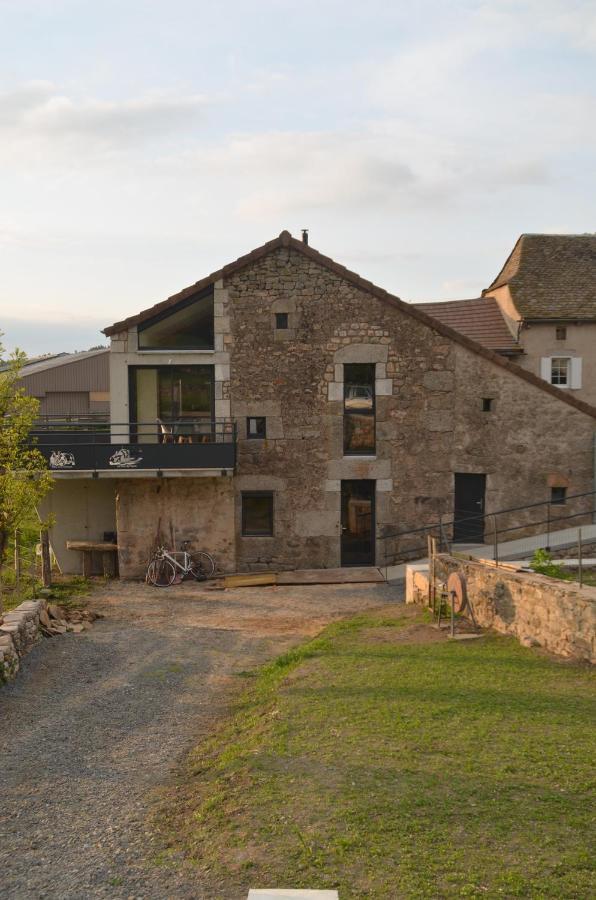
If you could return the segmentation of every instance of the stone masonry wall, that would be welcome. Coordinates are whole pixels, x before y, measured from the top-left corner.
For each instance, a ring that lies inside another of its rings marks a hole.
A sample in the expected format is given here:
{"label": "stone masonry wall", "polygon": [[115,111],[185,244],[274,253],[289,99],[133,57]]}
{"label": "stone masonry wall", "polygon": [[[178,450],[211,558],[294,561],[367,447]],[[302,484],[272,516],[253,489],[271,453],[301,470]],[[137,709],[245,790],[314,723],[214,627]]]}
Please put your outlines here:
{"label": "stone masonry wall", "polygon": [[191,549],[205,550],[213,555],[219,571],[235,571],[234,496],[231,478],[180,478],[138,478],[124,479],[118,483],[116,506],[118,538],[121,549],[119,555],[120,576],[126,578],[144,576],[152,549],[159,543],[180,549],[183,540],[191,540]]}
{"label": "stone masonry wall", "polygon": [[19,658],[26,654],[41,637],[39,625],[40,621],[40,613],[47,608],[46,600],[41,599],[24,602],[14,609],[0,615],[0,683],[13,679],[17,674],[19,667]]}
{"label": "stone masonry wall", "polygon": [[[336,566],[340,563],[340,492],[342,479],[373,479],[376,483],[377,563],[391,562],[397,546],[384,536],[391,531],[417,528],[453,511],[454,472],[487,473],[487,508],[519,505],[545,499],[552,474],[569,479],[569,493],[591,489],[594,419],[458,344],[403,311],[362,290],[291,247],[279,249],[225,279],[222,296],[229,319],[230,387],[231,412],[239,427],[238,463],[235,478],[237,569]],[[354,361],[376,364],[377,449],[375,457],[343,457],[343,365]],[[275,496],[274,537],[241,537],[240,497],[243,490],[273,490]],[[267,440],[246,440],[246,416],[267,416]],[[288,312],[288,330],[275,329],[275,312]],[[482,398],[495,398],[491,413],[482,412]]]}
{"label": "stone masonry wall", "polygon": [[475,618],[480,626],[492,628],[501,633],[515,635],[525,646],[539,646],[555,654],[575,659],[596,662],[596,588],[586,587],[580,589],[579,585],[535,574],[519,573],[503,568],[441,555],[437,563],[448,572],[457,571],[464,575]]}

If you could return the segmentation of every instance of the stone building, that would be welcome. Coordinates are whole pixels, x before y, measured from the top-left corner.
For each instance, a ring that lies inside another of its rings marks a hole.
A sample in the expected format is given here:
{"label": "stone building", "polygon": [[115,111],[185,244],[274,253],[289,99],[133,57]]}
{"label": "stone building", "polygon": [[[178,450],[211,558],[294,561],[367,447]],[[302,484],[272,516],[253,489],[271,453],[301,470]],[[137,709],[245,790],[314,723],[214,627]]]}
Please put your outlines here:
{"label": "stone building", "polygon": [[[277,238],[164,301],[104,330],[110,338],[111,434],[104,440],[75,445],[57,441],[44,447],[58,483],[51,502],[55,512],[68,507],[60,538],[94,538],[109,527],[117,532],[122,576],[142,575],[152,546],[160,539],[172,546],[186,540],[213,553],[223,570],[267,569],[391,563],[404,549],[391,534],[421,527],[457,510],[490,510],[545,500],[554,484],[571,493],[593,490],[595,409],[344,268],[285,231]],[[101,525],[88,512],[101,510]]]}
{"label": "stone building", "polygon": [[496,300],[523,353],[520,357],[519,364],[556,386],[592,404],[596,403],[596,234],[571,235],[523,234],[519,238],[499,274],[483,294],[487,298]]}
{"label": "stone building", "polygon": [[480,298],[437,303],[415,304],[418,308],[486,347],[515,360],[522,367],[572,395],[591,404],[596,404],[596,234],[572,235],[522,234],[498,275]]}

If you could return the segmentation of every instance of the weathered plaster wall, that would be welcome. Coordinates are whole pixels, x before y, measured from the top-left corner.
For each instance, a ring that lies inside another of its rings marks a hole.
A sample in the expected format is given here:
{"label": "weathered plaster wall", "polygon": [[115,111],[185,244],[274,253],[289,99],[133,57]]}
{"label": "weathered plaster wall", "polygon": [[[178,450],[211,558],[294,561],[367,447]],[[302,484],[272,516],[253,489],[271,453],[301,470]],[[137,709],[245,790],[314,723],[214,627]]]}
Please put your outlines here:
{"label": "weathered plaster wall", "polygon": [[536,375],[541,376],[541,358],[554,356],[577,357],[582,358],[582,385],[579,389],[561,388],[561,390],[569,391],[577,398],[596,405],[596,324],[566,325],[567,335],[565,340],[556,340],[556,323],[537,324],[532,322],[529,327],[524,327],[520,333],[520,342],[525,352],[519,359],[519,364]]}
{"label": "weathered plaster wall", "polygon": [[[115,482],[110,479],[87,479],[68,478],[55,480],[53,489],[40,504],[40,514],[43,519],[50,515],[54,516],[55,522],[49,532],[51,545],[59,564],[61,571],[66,574],[82,574],[82,557],[80,552],[68,551],[66,547],[66,540],[87,540],[102,541],[104,532],[116,531]],[[101,559],[97,558],[94,569],[97,574],[101,573]]]}
{"label": "weathered plaster wall", "polygon": [[234,514],[234,496],[231,478],[182,478],[133,478],[119,480],[116,501],[120,575],[125,578],[144,576],[152,549],[161,542],[169,548],[181,548],[182,541],[191,540],[191,549],[205,550],[214,556],[219,571],[233,571],[235,567]]}
{"label": "weathered plaster wall", "polygon": [[[487,472],[488,507],[514,506],[547,498],[548,475],[565,472],[573,489],[591,489],[593,419],[456,343],[398,309],[361,290],[291,248],[282,248],[225,280],[230,324],[230,372],[231,414],[237,419],[240,435],[237,474],[235,478],[238,568],[316,566],[337,566],[340,558],[340,487],[342,478],[369,478],[377,481],[377,562],[392,561],[395,546],[383,538],[387,532],[419,527],[453,510],[453,472]],[[376,365],[377,411],[377,456],[344,459],[342,445],[343,365],[347,362],[370,362]],[[275,491],[275,533],[273,538],[243,538],[240,533],[240,493],[257,488]],[[245,440],[245,416],[267,415],[268,436],[266,441]],[[291,312],[291,327],[285,334],[275,330],[273,311]],[[494,397],[494,412],[482,414],[482,397]]]}
{"label": "weathered plaster wall", "polygon": [[514,635],[526,646],[536,645],[561,656],[596,662],[596,588],[581,588],[577,585],[539,575],[513,572],[502,568],[440,556],[437,561],[448,571],[459,571],[464,575],[475,618],[480,626],[492,628],[502,633]]}

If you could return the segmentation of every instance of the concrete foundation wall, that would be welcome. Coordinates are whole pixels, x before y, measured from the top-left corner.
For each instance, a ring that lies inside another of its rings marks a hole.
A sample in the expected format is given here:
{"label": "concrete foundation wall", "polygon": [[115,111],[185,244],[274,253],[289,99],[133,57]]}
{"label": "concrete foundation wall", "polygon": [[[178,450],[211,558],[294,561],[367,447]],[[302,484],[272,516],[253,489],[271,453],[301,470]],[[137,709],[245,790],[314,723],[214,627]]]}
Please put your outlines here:
{"label": "concrete foundation wall", "polygon": [[228,478],[136,478],[119,481],[116,500],[120,575],[124,577],[144,577],[152,548],[162,543],[168,548],[181,548],[182,541],[190,540],[192,549],[205,550],[213,555],[219,571],[235,571],[234,495],[232,480]]}
{"label": "concrete foundation wall", "polygon": [[[111,480],[91,479],[55,479],[53,490],[45,497],[40,506],[40,516],[44,519],[50,514],[55,518],[55,523],[50,530],[50,542],[61,569],[64,574],[82,574],[82,557],[80,553],[66,550],[66,540],[103,540],[103,532],[115,532],[116,528],[115,482]],[[97,574],[101,573],[101,561],[98,557],[94,570]]]}
{"label": "concrete foundation wall", "polygon": [[577,585],[540,575],[513,572],[502,568],[441,555],[436,563],[447,572],[458,571],[464,575],[475,618],[480,626],[492,628],[501,633],[514,635],[526,646],[539,646],[561,656],[596,662],[596,588],[581,588]]}

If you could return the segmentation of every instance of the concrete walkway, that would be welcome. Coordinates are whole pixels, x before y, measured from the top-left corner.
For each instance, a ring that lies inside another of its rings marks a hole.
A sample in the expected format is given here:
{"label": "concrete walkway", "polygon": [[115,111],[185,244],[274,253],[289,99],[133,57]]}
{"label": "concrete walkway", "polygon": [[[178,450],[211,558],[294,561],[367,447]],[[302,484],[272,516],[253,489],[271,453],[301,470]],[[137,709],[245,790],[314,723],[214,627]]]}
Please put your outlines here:
{"label": "concrete walkway", "polygon": [[[512,541],[499,543],[498,547],[499,557],[502,561],[509,560],[524,559],[532,556],[535,550],[548,547],[553,550],[568,547],[572,548],[577,547],[578,533],[578,528],[574,527],[551,532],[547,537],[546,532]],[[452,546],[454,550],[467,553],[472,556],[483,559],[494,559],[494,543],[488,544],[456,544]],[[398,581],[405,578],[406,565],[413,563],[428,563],[428,558],[420,558],[399,565],[382,567],[379,569],[388,582]],[[596,524],[581,526],[583,544],[596,541]]]}

